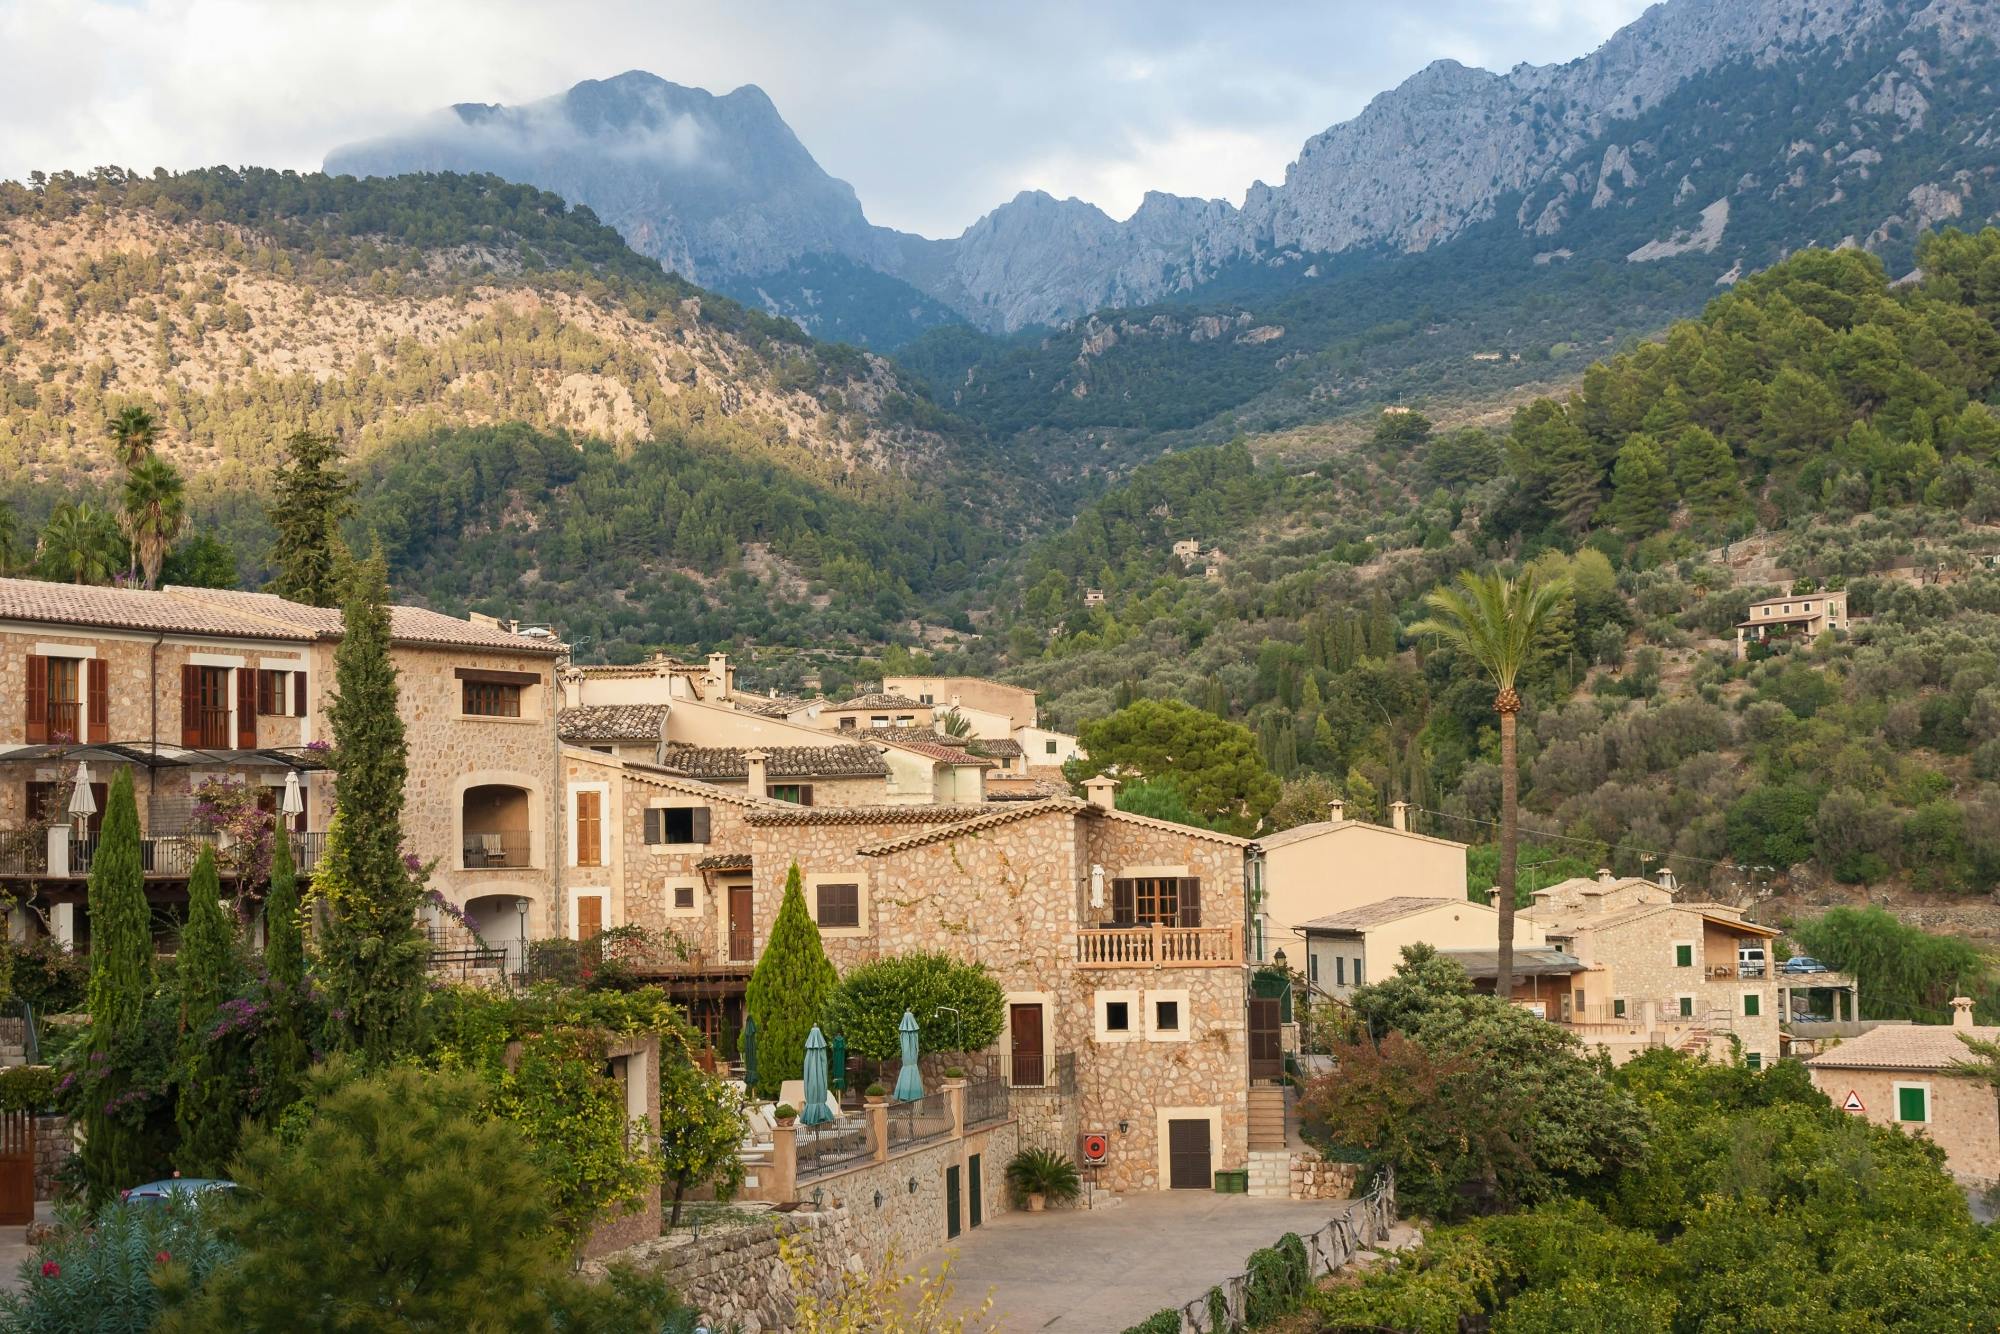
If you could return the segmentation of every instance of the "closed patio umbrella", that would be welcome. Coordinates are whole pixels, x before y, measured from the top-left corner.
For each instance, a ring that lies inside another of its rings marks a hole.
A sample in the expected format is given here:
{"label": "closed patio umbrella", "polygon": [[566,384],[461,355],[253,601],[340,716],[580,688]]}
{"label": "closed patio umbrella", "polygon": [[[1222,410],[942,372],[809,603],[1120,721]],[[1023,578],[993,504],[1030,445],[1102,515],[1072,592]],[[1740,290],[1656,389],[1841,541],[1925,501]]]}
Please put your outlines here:
{"label": "closed patio umbrella", "polygon": [[92,776],[86,763],[79,762],[73,782],[73,788],[68,805],[68,814],[76,820],[86,820],[97,813],[98,809],[91,785]]}
{"label": "closed patio umbrella", "polygon": [[917,1023],[912,1012],[906,1011],[898,1027],[901,1061],[901,1069],[893,1092],[896,1100],[907,1102],[918,1101],[925,1095],[919,1066],[919,1036]]}
{"label": "closed patio umbrella", "polygon": [[286,817],[294,817],[304,812],[305,808],[298,771],[294,770],[288,772],[279,811]]}
{"label": "closed patio umbrella", "polygon": [[847,1069],[847,1045],[844,1035],[836,1035],[831,1039],[830,1054],[830,1070],[829,1083],[832,1088],[845,1092],[848,1084]]}
{"label": "closed patio umbrella", "polygon": [[827,1106],[828,1081],[828,1059],[827,1044],[819,1028],[816,1024],[810,1031],[805,1044],[803,1070],[804,1106],[800,1111],[800,1119],[806,1126],[814,1126],[830,1122],[833,1118]]}

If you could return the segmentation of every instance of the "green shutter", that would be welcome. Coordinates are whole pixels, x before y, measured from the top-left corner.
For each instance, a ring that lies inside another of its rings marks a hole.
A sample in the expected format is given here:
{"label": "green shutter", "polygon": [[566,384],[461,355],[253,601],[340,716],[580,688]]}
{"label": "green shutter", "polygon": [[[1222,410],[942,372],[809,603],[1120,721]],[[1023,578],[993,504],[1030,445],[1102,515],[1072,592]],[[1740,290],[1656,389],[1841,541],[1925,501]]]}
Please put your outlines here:
{"label": "green shutter", "polygon": [[1898,1120],[1905,1122],[1928,1123],[1928,1091],[1918,1087],[1904,1087],[1897,1090],[1898,1102]]}
{"label": "green shutter", "polygon": [[1693,962],[1692,956],[1694,947],[1690,944],[1677,944],[1675,948],[1675,966],[1680,967],[1691,967]]}
{"label": "green shutter", "polygon": [[1753,1051],[1746,1054],[1746,1063],[1747,1067],[1754,1070],[1762,1067],[1762,1053]]}
{"label": "green shutter", "polygon": [[1744,1013],[1746,1017],[1758,1017],[1761,1012],[1761,996],[1751,992],[1743,997]]}
{"label": "green shutter", "polygon": [[1693,997],[1684,996],[1679,998],[1679,1016],[1685,1018],[1692,1017],[1694,1010]]}
{"label": "green shutter", "polygon": [[1615,998],[1613,1001],[1613,1013],[1614,1017],[1622,1018],[1626,1016],[1626,1002],[1624,998]]}

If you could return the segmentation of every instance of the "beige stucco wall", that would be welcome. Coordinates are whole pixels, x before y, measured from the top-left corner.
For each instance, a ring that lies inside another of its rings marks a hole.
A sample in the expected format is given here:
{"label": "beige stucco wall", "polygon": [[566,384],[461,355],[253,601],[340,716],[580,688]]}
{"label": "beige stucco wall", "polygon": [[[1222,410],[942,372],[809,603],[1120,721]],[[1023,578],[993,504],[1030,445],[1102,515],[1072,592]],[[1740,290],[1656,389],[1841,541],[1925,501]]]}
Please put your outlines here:
{"label": "beige stucco wall", "polygon": [[[1984,1182],[2000,1182],[2000,1100],[1989,1085],[1937,1071],[1848,1069],[1809,1066],[1814,1085],[1841,1107],[1851,1091],[1861,1098],[1867,1119],[1878,1124],[1895,1125],[1936,1142],[1945,1152],[1949,1169],[1956,1175]],[[1931,1123],[1927,1126],[1914,1126],[1897,1121],[1897,1084],[1923,1084],[1931,1090]]]}
{"label": "beige stucco wall", "polygon": [[997,730],[975,731],[976,735],[998,739],[1008,737],[1014,728],[1033,725],[1036,720],[1036,696],[1032,690],[973,677],[953,676],[884,676],[882,684],[884,693],[920,700],[926,695],[931,695],[935,706],[943,708],[956,704],[976,725],[982,724]]}
{"label": "beige stucco wall", "polygon": [[[1440,900],[1438,905],[1345,937],[1312,936],[1307,950],[1309,981],[1331,995],[1346,996],[1358,985],[1352,971],[1356,957],[1362,960],[1363,982],[1379,982],[1390,976],[1401,962],[1403,949],[1415,944],[1427,944],[1439,950],[1496,948],[1498,944],[1498,912],[1490,907],[1465,901]],[[1545,946],[1546,935],[1538,925],[1517,918],[1515,940],[1517,950]],[[1345,983],[1341,982],[1341,970],[1329,962],[1335,955],[1346,958]],[[1318,968],[1318,977],[1309,976],[1313,967]]]}
{"label": "beige stucco wall", "polygon": [[1465,846],[1353,820],[1314,836],[1264,850],[1264,881],[1266,929],[1265,958],[1282,945],[1292,954],[1302,954],[1303,935],[1296,929],[1301,923],[1397,896],[1435,897],[1467,903]]}

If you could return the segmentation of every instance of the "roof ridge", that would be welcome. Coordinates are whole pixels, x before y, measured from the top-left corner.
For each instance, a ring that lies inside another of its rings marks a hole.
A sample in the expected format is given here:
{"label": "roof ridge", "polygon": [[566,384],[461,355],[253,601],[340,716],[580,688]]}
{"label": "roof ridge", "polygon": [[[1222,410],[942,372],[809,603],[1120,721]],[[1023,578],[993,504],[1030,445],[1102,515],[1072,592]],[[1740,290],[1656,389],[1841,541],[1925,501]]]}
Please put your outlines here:
{"label": "roof ridge", "polygon": [[1057,798],[1038,801],[1018,803],[1002,809],[895,838],[862,845],[855,849],[857,856],[884,856],[975,833],[1028,818],[1074,810],[1068,803]]}

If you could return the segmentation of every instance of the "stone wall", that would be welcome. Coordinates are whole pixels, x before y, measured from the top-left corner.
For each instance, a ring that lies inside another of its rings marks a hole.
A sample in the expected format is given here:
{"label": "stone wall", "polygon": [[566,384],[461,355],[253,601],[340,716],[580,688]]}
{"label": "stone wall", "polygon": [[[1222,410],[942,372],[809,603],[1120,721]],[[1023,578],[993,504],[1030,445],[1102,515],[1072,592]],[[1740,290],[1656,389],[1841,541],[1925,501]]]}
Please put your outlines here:
{"label": "stone wall", "polygon": [[1359,1164],[1348,1162],[1327,1162],[1311,1149],[1293,1151],[1289,1156],[1290,1197],[1303,1200],[1324,1199],[1348,1199],[1353,1197],[1361,1168]]}
{"label": "stone wall", "polygon": [[59,1115],[44,1114],[35,1119],[35,1156],[34,1177],[36,1201],[49,1200],[55,1197],[58,1174],[76,1149],[72,1125],[67,1118]]}

